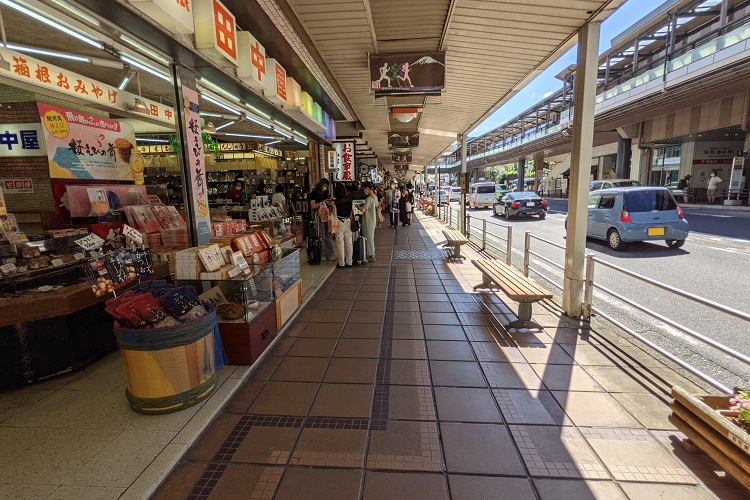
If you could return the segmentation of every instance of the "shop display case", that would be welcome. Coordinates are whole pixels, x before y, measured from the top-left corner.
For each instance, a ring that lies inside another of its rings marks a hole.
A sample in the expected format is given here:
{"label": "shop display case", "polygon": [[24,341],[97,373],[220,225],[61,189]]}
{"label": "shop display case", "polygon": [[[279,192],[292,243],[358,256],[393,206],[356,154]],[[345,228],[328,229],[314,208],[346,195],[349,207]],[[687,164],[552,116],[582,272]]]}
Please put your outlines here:
{"label": "shop display case", "polygon": [[276,319],[277,327],[281,328],[301,305],[302,301],[302,286],[300,266],[300,252],[298,248],[291,250],[285,250],[283,256],[274,266],[274,273],[275,287],[274,292],[276,299]]}

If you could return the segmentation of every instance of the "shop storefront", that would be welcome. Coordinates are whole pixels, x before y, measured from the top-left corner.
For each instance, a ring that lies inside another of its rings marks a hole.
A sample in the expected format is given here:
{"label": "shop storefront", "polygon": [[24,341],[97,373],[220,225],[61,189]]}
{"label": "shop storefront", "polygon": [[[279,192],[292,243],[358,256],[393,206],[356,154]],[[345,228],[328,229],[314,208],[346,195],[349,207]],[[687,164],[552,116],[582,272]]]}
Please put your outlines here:
{"label": "shop storefront", "polygon": [[[1,7],[9,44],[0,48],[0,321],[0,391],[73,370],[116,349],[115,332],[118,326],[159,329],[165,314],[179,323],[183,320],[166,303],[155,307],[161,314],[151,315],[132,305],[135,316],[123,316],[107,306],[150,281],[176,289],[191,288],[208,311],[214,311],[229,364],[253,364],[303,302],[303,288],[299,249],[309,217],[308,192],[321,173],[318,157],[335,133],[332,119],[248,31],[239,31],[232,14],[218,1],[138,2],[132,13],[155,20],[175,35],[194,35],[192,62],[202,57],[217,62],[202,73],[176,64],[164,53],[127,34],[111,35],[102,19],[78,7],[54,8],[42,2],[6,2]],[[129,366],[128,380],[138,366]],[[222,18],[226,23],[205,22]]]}

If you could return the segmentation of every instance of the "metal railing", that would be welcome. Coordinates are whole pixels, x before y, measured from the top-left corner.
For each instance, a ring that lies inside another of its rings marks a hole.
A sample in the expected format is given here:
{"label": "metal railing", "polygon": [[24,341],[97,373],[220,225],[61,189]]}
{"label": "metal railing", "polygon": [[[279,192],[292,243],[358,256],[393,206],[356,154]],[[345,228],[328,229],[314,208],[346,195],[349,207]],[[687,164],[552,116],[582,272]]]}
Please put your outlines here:
{"label": "metal railing", "polygon": [[[530,270],[541,276],[545,275],[538,269],[531,266],[531,256],[533,256],[560,270],[564,272],[564,266],[559,264],[544,256],[531,250],[531,243],[533,239],[559,249],[565,250],[565,246],[559,244],[543,238],[533,235],[530,231],[525,231],[524,248],[523,273],[528,278]],[[547,281],[557,288],[562,290],[563,286],[548,278]]]}
{"label": "metal railing", "polygon": [[[489,254],[498,254],[503,256],[507,264],[511,266],[512,256],[512,226],[498,223],[490,220],[473,218],[473,220],[478,223],[472,224],[472,218],[467,214],[466,235],[470,241],[474,238],[480,250]],[[498,233],[488,232],[488,225],[500,228],[505,234],[505,237]],[[488,234],[497,240],[504,246],[499,246],[488,239]]]}
{"label": "metal railing", "polygon": [[657,281],[598,258],[593,254],[587,254],[584,300],[583,311],[585,320],[590,321],[591,314],[595,313],[688,371],[713,386],[727,393],[731,393],[732,389],[711,377],[663,348],[657,345],[593,304],[593,291],[598,290],[644,313],[649,317],[657,320],[742,363],[750,368],[750,357],[710,338],[606,287],[596,283],[594,278],[596,265],[600,265],[657,288],[674,296],[689,300],[695,303],[740,320],[747,322],[750,328],[750,314],[738,310]]}

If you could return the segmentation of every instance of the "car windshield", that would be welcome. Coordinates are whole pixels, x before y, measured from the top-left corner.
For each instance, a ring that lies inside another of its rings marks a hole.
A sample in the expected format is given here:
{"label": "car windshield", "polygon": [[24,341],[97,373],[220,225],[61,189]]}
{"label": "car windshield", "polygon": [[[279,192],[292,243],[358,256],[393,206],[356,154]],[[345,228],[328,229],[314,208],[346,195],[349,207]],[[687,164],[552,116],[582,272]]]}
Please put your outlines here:
{"label": "car windshield", "polygon": [[460,192],[461,190],[461,188],[459,187],[453,187],[452,190],[454,192]]}
{"label": "car windshield", "polygon": [[497,191],[505,191],[509,190],[508,186],[504,184],[500,184],[495,187]]}
{"label": "car windshield", "polygon": [[632,213],[656,211],[668,211],[677,209],[677,204],[670,192],[662,189],[654,190],[643,190],[624,192],[624,200],[625,210]]}
{"label": "car windshield", "polygon": [[632,180],[628,180],[624,181],[617,181],[612,183],[614,186],[619,187],[634,187],[641,186],[641,185],[638,181]]}
{"label": "car windshield", "polygon": [[517,200],[524,199],[539,199],[540,197],[535,193],[529,191],[525,191],[523,192],[518,192],[510,193],[508,196],[509,198]]}
{"label": "car windshield", "polygon": [[475,191],[479,194],[483,194],[494,193],[495,191],[495,187],[491,185],[487,186],[477,186]]}

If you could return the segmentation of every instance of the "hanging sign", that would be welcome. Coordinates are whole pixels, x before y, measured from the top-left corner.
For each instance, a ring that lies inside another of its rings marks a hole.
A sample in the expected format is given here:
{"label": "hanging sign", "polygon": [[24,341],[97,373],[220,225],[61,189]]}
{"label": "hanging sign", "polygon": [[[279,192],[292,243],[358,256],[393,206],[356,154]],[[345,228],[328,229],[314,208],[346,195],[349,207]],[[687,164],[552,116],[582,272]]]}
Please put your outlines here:
{"label": "hanging sign", "polygon": [[266,58],[266,72],[263,76],[262,80],[265,97],[278,105],[287,105],[287,81],[286,70],[273,58]]}
{"label": "hanging sign", "polygon": [[338,142],[334,143],[334,147],[336,155],[336,162],[337,166],[335,178],[336,181],[354,181],[355,142],[351,141],[344,142]]}
{"label": "hanging sign", "polygon": [[0,67],[0,77],[4,77],[68,96],[94,103],[98,105],[116,109],[119,113],[123,113],[124,103],[133,104],[136,97],[143,102],[149,110],[149,116],[145,118],[164,123],[174,125],[173,109],[160,103],[121,90],[117,88],[53,65],[27,55],[4,48],[0,44],[0,53],[1,57],[12,64],[10,70],[5,70]]}
{"label": "hanging sign", "polygon": [[327,172],[338,172],[338,163],[337,159],[338,155],[337,149],[333,148],[325,148],[326,155],[325,170]]}
{"label": "hanging sign", "polygon": [[123,234],[137,245],[141,245],[143,242],[143,237],[141,232],[126,224],[124,224],[122,230]]}
{"label": "hanging sign", "polygon": [[441,92],[445,87],[445,52],[428,52],[424,53],[374,54],[369,56],[369,62],[371,81],[371,90],[377,94],[383,95],[405,93]]}
{"label": "hanging sign", "polygon": [[34,186],[32,178],[16,179],[0,179],[0,187],[6,194],[34,194]]}
{"label": "hanging sign", "polygon": [[267,66],[265,49],[252,34],[246,31],[241,31],[237,33],[238,50],[238,60],[237,77],[242,81],[254,89],[259,90],[263,90],[263,78],[267,71]]}
{"label": "hanging sign", "polygon": [[739,196],[741,190],[744,165],[745,160],[744,156],[738,156],[733,159],[732,169],[730,174],[729,193],[730,194]]}
{"label": "hanging sign", "polygon": [[394,164],[394,171],[397,172],[403,173],[408,172],[409,168],[409,164]]}
{"label": "hanging sign", "polygon": [[133,125],[91,114],[70,110],[42,103],[37,104],[43,125],[51,178],[133,181],[140,177],[141,182],[145,163],[143,157],[137,152]]}
{"label": "hanging sign", "polygon": [[0,125],[0,157],[10,157],[41,156],[45,155],[44,143],[41,141],[42,129],[40,123],[23,123],[21,124],[10,124]]}
{"label": "hanging sign", "polygon": [[402,153],[396,153],[392,154],[392,162],[395,163],[411,163],[412,161],[412,153],[410,152],[406,153],[400,152]]}
{"label": "hanging sign", "polygon": [[182,91],[185,108],[185,114],[186,134],[188,151],[190,194],[192,199],[193,209],[198,240],[197,244],[201,245],[210,243],[211,236],[206,174],[205,167],[205,155],[203,149],[202,132],[199,113],[198,92],[183,85]]}
{"label": "hanging sign", "polygon": [[190,34],[194,32],[192,5],[192,0],[129,0],[132,5],[143,12],[173,33],[184,34]]}
{"label": "hanging sign", "polygon": [[405,148],[413,148],[419,146],[419,133],[406,133],[388,132],[388,144],[390,149]]}
{"label": "hanging sign", "polygon": [[197,49],[205,51],[211,54],[218,54],[221,58],[225,59],[235,66],[239,64],[238,55],[236,21],[233,14],[218,0],[193,0],[194,10],[195,44]]}

